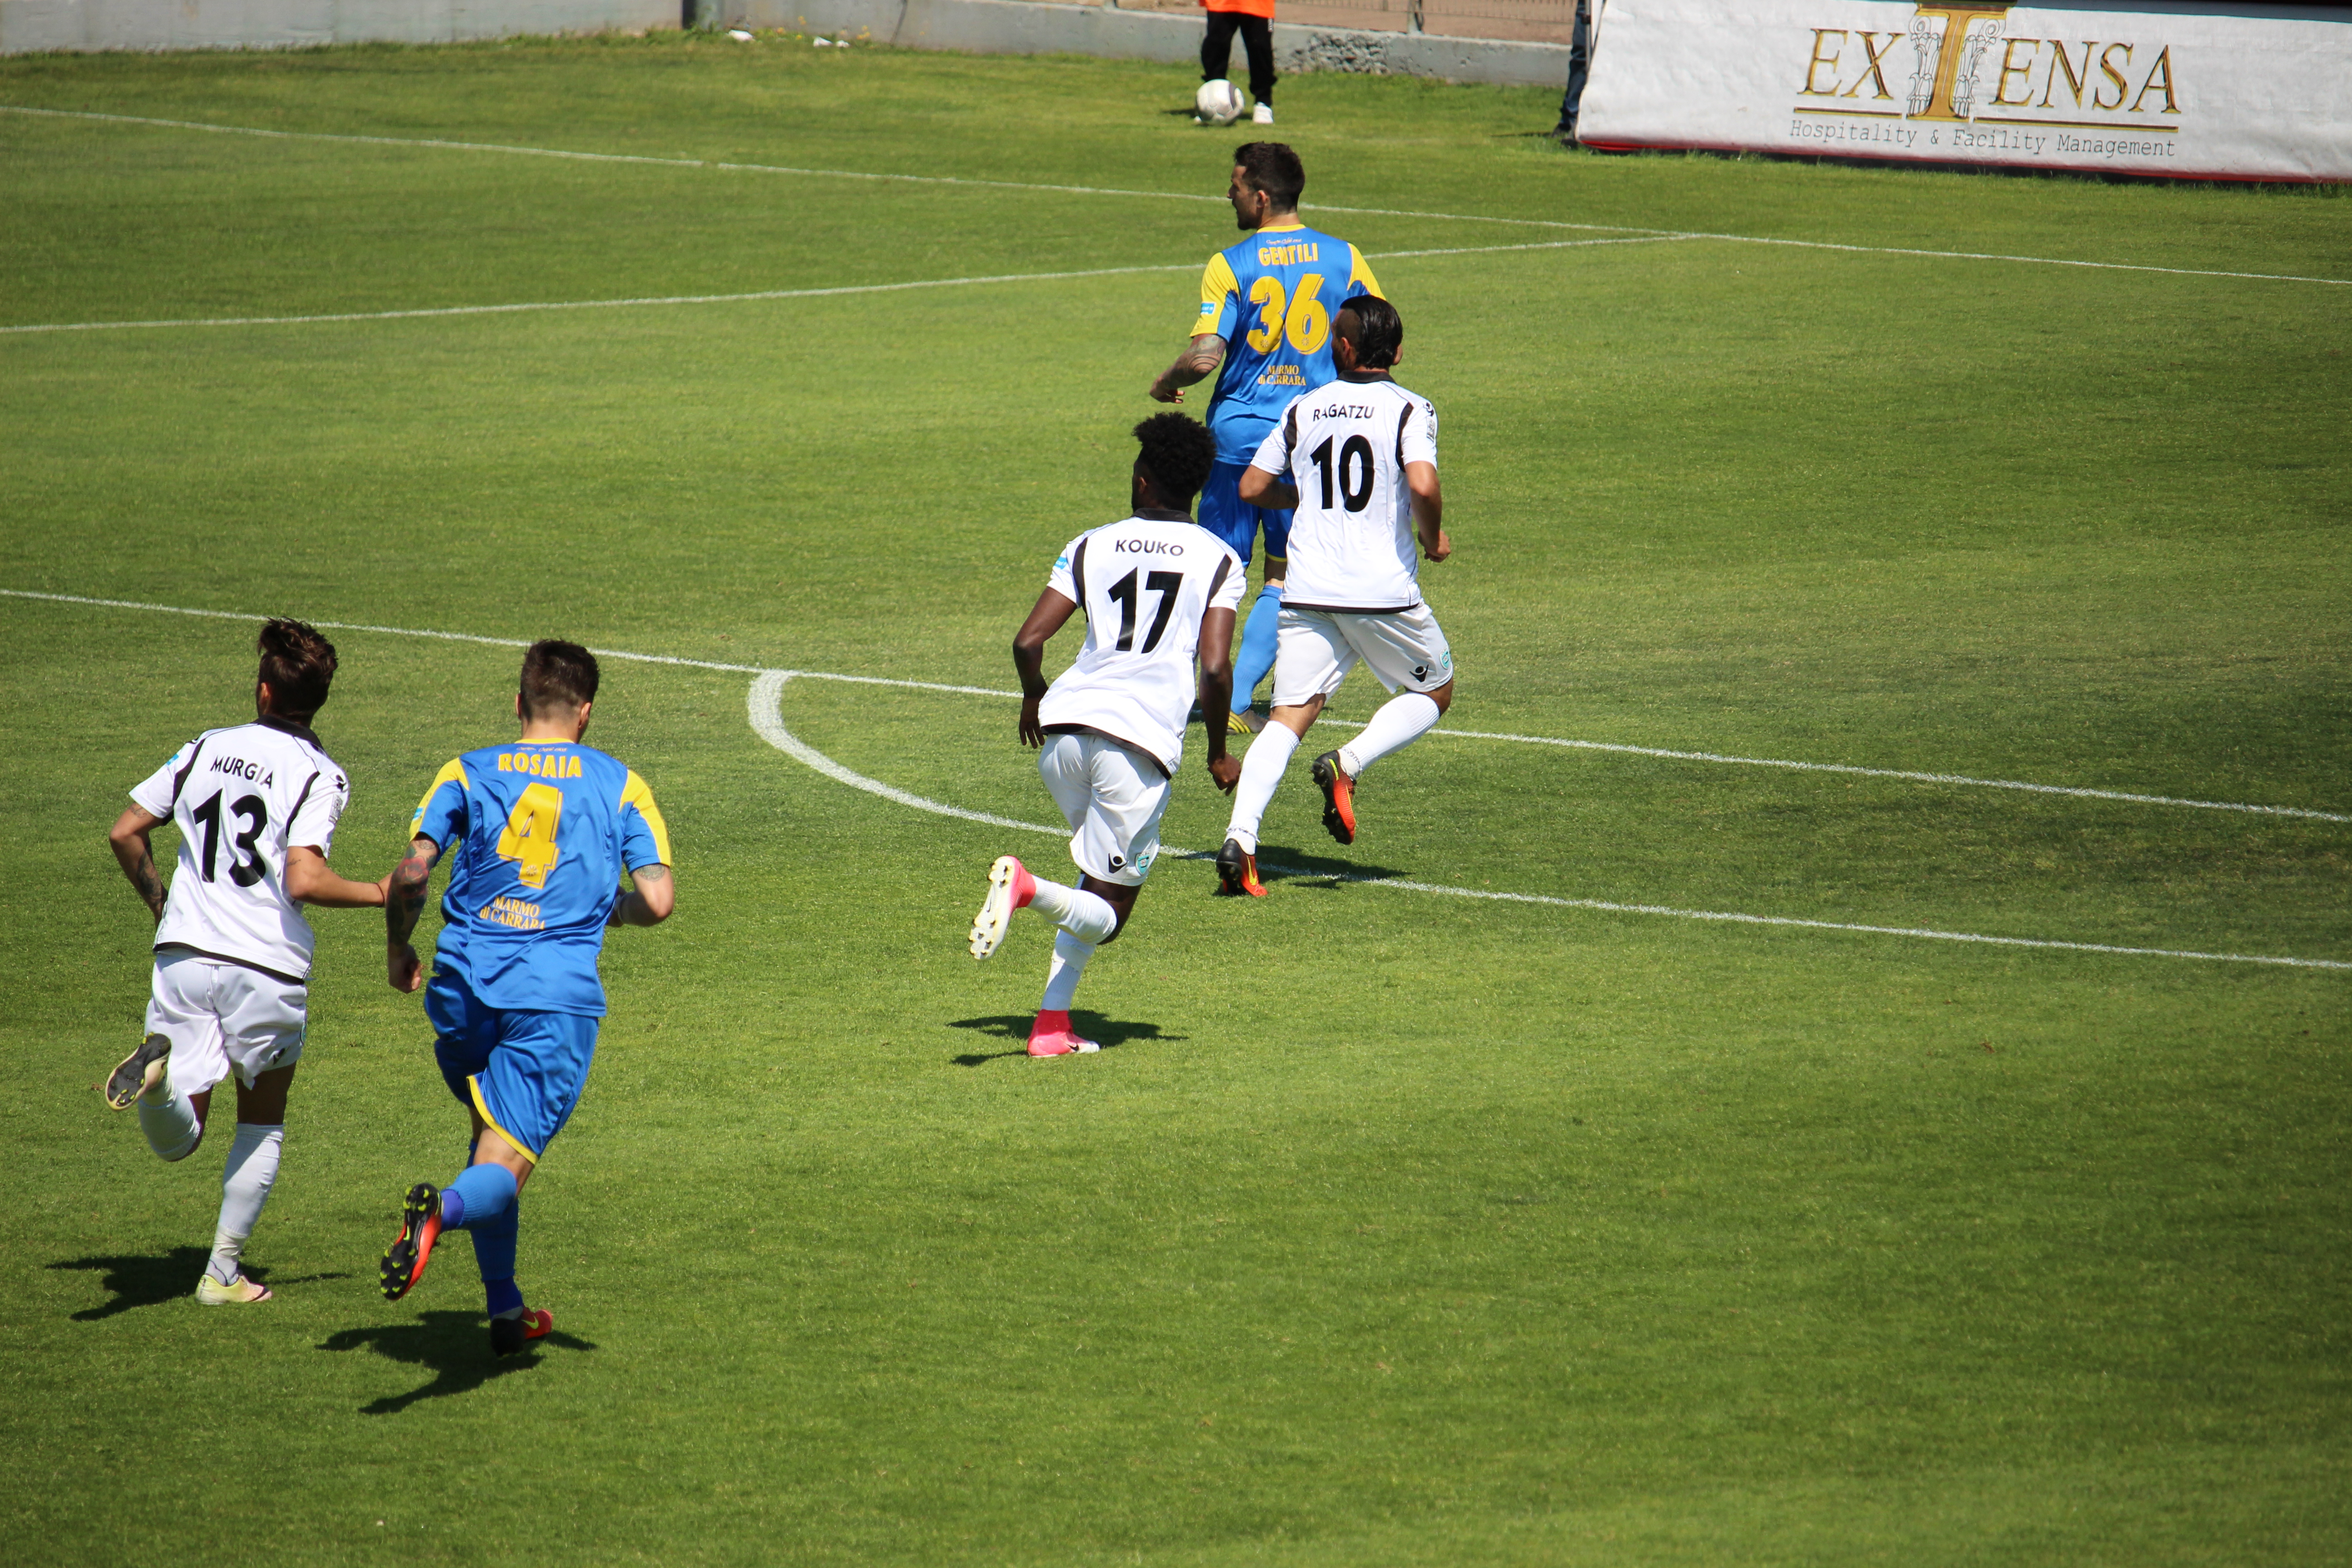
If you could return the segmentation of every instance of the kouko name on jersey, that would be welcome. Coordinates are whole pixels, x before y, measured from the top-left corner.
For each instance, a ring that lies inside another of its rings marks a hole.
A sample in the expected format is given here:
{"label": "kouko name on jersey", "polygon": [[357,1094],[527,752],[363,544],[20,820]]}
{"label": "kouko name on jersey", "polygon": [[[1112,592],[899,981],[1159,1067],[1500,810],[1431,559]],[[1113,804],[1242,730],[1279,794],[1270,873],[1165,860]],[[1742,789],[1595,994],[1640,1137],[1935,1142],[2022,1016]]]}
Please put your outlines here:
{"label": "kouko name on jersey", "polygon": [[1292,514],[1285,607],[1363,614],[1407,609],[1421,603],[1416,542],[1404,466],[1412,462],[1436,463],[1437,416],[1430,402],[1384,378],[1335,382],[1293,399],[1252,458],[1252,466],[1282,478],[1297,489],[1299,500]]}
{"label": "kouko name on jersey", "polygon": [[1077,604],[1088,618],[1086,643],[1076,661],[1053,683],[1038,710],[1044,729],[1095,731],[1144,753],[1172,778],[1181,762],[1184,727],[1197,691],[1196,669],[1201,620],[1209,608],[1238,609],[1245,575],[1241,560],[1226,544],[1192,521],[1131,518],[1079,535],[1063,551],[1049,574],[1048,586]]}
{"label": "kouko name on jersey", "polygon": [[202,733],[131,792],[131,801],[154,817],[172,821],[182,836],[175,871],[154,945],[235,963],[299,985],[308,982],[314,945],[313,931],[283,886],[289,847],[309,847],[326,857],[349,795],[348,779],[309,729],[279,719],[264,720]]}

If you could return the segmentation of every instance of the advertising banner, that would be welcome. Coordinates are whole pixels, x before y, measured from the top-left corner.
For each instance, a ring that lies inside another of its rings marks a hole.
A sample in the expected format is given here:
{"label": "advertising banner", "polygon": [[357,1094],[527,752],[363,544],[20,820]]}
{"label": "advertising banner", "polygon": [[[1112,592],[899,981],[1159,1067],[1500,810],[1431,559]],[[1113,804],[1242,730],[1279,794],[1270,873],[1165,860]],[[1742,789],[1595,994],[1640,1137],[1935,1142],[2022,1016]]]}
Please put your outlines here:
{"label": "advertising banner", "polygon": [[2152,0],[2126,7],[1917,0],[1608,0],[1578,126],[1580,142],[1607,150],[1701,148],[2211,179],[2352,182],[2352,8],[2309,5],[2178,3]]}

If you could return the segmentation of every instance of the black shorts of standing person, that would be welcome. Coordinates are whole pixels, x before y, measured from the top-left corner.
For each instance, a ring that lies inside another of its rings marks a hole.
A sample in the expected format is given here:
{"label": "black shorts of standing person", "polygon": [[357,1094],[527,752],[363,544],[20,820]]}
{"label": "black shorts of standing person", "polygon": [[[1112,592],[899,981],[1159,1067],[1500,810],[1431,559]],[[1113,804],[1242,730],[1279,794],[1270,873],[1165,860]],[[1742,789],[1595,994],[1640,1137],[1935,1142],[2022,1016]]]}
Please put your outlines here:
{"label": "black shorts of standing person", "polygon": [[1248,64],[1251,96],[1255,101],[1254,124],[1273,124],[1272,96],[1276,81],[1272,33],[1273,0],[1203,0],[1208,14],[1202,55],[1203,82],[1225,79],[1229,76],[1232,40],[1237,30],[1241,35]]}

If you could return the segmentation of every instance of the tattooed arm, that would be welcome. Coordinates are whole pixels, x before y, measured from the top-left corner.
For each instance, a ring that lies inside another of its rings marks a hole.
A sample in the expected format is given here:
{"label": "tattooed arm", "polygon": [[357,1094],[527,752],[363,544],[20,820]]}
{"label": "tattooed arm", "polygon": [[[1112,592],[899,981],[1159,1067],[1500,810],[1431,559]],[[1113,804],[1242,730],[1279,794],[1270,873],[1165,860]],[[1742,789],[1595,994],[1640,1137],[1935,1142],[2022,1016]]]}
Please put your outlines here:
{"label": "tattooed arm", "polygon": [[1149,390],[1149,396],[1164,403],[1181,403],[1181,389],[1198,383],[1215,371],[1223,359],[1227,346],[1223,338],[1216,333],[1203,333],[1192,337],[1172,364],[1157,378]]}
{"label": "tattooed arm", "polygon": [[150,838],[152,829],[165,821],[134,804],[122,813],[110,833],[110,844],[126,877],[148,908],[159,925],[165,910],[167,889],[155,869]]}
{"label": "tattooed arm", "polygon": [[613,925],[653,926],[667,919],[674,908],[675,889],[668,867],[656,862],[638,868],[631,873],[635,889],[616,900],[607,923]]}
{"label": "tattooed arm", "polygon": [[386,911],[388,981],[395,990],[410,994],[423,985],[422,965],[410,940],[426,900],[426,887],[441,849],[430,838],[414,837],[406,856],[387,879],[384,907]]}

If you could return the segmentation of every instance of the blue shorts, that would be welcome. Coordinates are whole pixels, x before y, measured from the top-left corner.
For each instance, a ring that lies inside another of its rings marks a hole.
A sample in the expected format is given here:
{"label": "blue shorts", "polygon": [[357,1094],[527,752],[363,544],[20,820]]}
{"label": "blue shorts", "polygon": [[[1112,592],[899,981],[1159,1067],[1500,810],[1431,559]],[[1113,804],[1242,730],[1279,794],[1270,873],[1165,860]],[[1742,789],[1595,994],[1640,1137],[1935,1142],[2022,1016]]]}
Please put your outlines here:
{"label": "blue shorts", "polygon": [[1198,523],[1233,548],[1245,565],[1251,561],[1253,542],[1262,525],[1268,562],[1285,561],[1293,512],[1289,510],[1271,510],[1244,504],[1238,497],[1238,484],[1249,463],[1214,463],[1209,479],[1199,498]]}
{"label": "blue shorts", "polygon": [[425,1013],[436,1032],[436,1057],[450,1090],[534,1163],[575,1109],[593,1061],[600,1018],[577,1014],[495,1009],[481,1001],[457,973],[436,971],[425,992]]}

